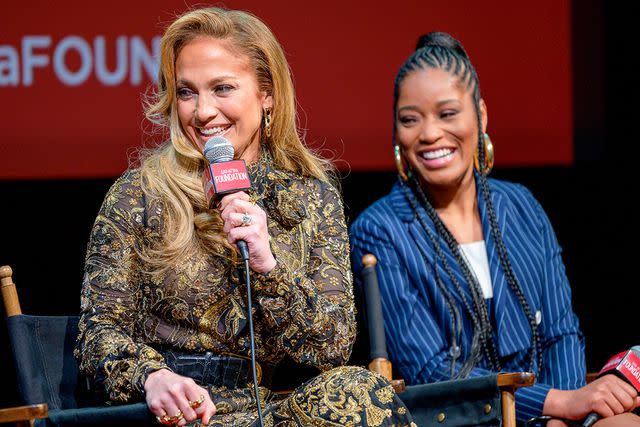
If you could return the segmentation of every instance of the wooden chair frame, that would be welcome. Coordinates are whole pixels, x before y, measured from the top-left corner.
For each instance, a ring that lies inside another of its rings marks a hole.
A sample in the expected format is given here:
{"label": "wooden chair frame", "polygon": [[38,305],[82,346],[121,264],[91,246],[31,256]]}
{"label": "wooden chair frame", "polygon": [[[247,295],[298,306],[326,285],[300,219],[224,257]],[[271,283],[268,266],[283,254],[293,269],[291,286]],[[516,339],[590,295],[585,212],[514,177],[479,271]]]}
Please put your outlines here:
{"label": "wooden chair frame", "polygon": [[[36,419],[44,418],[48,418],[48,406],[45,402],[40,404],[36,404],[10,408],[0,409],[0,423],[14,423],[18,426],[33,426]],[[0,269],[0,288],[7,317],[10,317],[23,314],[22,313],[15,285],[12,280],[12,271],[10,267],[3,265]]]}

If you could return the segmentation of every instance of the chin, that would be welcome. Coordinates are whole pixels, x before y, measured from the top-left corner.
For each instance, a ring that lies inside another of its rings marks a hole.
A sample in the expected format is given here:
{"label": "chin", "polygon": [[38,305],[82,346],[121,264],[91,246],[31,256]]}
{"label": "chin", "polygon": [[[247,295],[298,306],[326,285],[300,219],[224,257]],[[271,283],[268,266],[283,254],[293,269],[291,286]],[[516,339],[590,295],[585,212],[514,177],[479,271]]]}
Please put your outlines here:
{"label": "chin", "polygon": [[431,171],[418,175],[420,182],[429,186],[440,188],[448,188],[459,187],[464,179],[465,175],[465,171],[442,170],[437,172]]}

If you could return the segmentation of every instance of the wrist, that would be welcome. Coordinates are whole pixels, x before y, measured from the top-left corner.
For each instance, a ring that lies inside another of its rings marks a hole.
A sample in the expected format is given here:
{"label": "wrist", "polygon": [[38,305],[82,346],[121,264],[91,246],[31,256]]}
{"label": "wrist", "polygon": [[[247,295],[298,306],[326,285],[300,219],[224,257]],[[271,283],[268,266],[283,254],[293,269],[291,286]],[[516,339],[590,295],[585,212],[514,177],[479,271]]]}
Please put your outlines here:
{"label": "wrist", "polygon": [[146,393],[147,392],[149,387],[151,387],[154,383],[172,372],[169,369],[165,368],[160,368],[162,369],[155,370],[149,373],[148,374],[146,379],[144,383],[144,387]]}
{"label": "wrist", "polygon": [[277,263],[274,257],[272,256],[271,255],[271,259],[266,261],[262,271],[260,272],[263,274],[268,274],[275,268]]}
{"label": "wrist", "polygon": [[548,392],[544,402],[543,411],[543,415],[548,415],[553,416],[564,417],[566,416],[565,411],[566,406],[569,392],[564,390],[555,389],[551,388]]}

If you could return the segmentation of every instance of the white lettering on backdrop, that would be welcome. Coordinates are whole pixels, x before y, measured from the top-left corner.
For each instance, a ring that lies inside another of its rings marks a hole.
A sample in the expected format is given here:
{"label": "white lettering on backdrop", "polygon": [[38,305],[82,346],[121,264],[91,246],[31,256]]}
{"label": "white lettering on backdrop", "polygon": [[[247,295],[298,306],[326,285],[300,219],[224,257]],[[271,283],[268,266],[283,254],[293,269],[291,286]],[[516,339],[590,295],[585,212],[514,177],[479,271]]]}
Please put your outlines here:
{"label": "white lettering on backdrop", "polygon": [[[20,48],[10,45],[0,45],[0,86],[32,86],[38,74],[52,71],[60,82],[68,86],[80,86],[93,74],[100,83],[106,86],[116,86],[122,84],[128,76],[129,83],[133,86],[141,85],[144,75],[155,82],[157,78],[160,36],[152,37],[150,48],[140,36],[118,36],[114,43],[103,36],[96,36],[91,42],[80,36],[70,35],[63,37],[53,48],[51,35],[27,35],[22,37]],[[68,55],[73,55],[79,58],[79,67],[68,67]],[[113,53],[115,48],[115,62]]]}

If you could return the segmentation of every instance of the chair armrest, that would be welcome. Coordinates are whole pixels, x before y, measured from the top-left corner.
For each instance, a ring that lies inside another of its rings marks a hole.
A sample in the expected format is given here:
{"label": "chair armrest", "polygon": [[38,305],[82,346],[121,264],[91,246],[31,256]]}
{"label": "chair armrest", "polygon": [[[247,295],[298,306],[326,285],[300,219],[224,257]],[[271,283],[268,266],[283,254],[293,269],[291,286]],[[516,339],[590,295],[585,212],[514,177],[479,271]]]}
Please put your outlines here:
{"label": "chair armrest", "polygon": [[45,402],[41,404],[38,404],[0,409],[0,423],[4,423],[26,421],[42,418],[46,418],[48,415],[48,406]]}
{"label": "chair armrest", "polygon": [[406,388],[404,379],[392,379],[392,364],[388,359],[384,358],[375,358],[369,363],[368,368],[369,370],[377,373],[386,378],[390,382],[396,393],[400,393],[405,392]]}
{"label": "chair armrest", "polygon": [[497,381],[498,386],[500,389],[513,387],[515,389],[522,387],[532,386],[535,382],[535,374],[528,372],[518,372],[514,373],[502,373],[498,374]]}
{"label": "chair armrest", "polygon": [[503,417],[503,427],[516,427],[515,406],[515,393],[516,389],[533,385],[535,382],[535,374],[528,372],[519,372],[517,373],[499,373],[497,379],[497,384],[501,394],[501,402]]}

